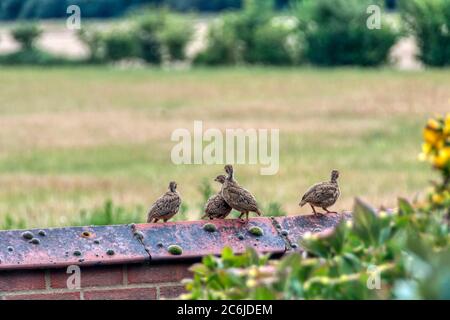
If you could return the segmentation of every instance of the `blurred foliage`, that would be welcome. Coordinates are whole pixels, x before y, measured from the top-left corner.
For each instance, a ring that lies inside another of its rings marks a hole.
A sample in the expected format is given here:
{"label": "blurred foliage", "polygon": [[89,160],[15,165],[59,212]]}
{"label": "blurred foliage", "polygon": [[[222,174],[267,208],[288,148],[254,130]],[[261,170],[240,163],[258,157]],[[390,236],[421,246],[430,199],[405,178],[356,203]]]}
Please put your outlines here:
{"label": "blurred foliage", "polygon": [[[144,222],[143,208],[137,207],[132,210],[126,209],[120,206],[115,205],[112,200],[106,200],[103,205],[103,206],[89,210],[81,210],[79,214],[68,220],[66,224],[70,226],[86,226],[95,225],[97,226],[136,223]],[[2,222],[0,222],[0,230],[20,229],[24,229],[28,227],[27,223],[23,218],[17,219],[11,215],[7,214]]]}
{"label": "blurred foliage", "polygon": [[134,210],[127,210],[119,206],[115,206],[112,200],[107,200],[102,207],[91,210],[82,210],[78,216],[70,222],[70,225],[79,226],[100,225],[104,225],[125,224],[142,222],[143,216],[142,212],[142,208],[137,208]]}
{"label": "blurred foliage", "polygon": [[370,29],[365,26],[369,17],[367,9],[372,3],[383,7],[382,1],[362,0],[300,0],[295,3],[295,10],[299,23],[299,29],[305,42],[305,58],[313,64],[326,66],[345,65],[375,66],[386,62],[390,49],[396,42],[398,34],[383,18],[380,29]]}
{"label": "blurred foliage", "polygon": [[141,56],[146,62],[151,63],[158,64],[162,62],[163,57],[162,42],[161,44],[160,34],[162,29],[166,23],[166,11],[159,13],[151,12],[148,14],[143,15],[136,18],[137,21],[135,29],[141,52]]}
{"label": "blurred foliage", "polygon": [[0,55],[0,64],[7,65],[41,65],[45,66],[56,65],[73,65],[78,63],[81,61],[78,61],[49,53],[40,49],[35,46],[36,41],[38,40],[42,33],[42,29],[35,24],[30,23],[26,23],[15,26],[11,31],[11,36],[20,44],[20,49],[14,52],[4,54]]}
{"label": "blurred foliage", "polygon": [[[432,199],[436,192],[450,192],[448,171],[450,164],[448,157],[444,165],[434,163],[433,152],[440,152],[439,148],[426,153],[426,157],[442,175],[442,181],[434,183],[438,189],[423,203],[417,202],[412,204],[401,197],[398,201],[398,207],[392,212],[381,210],[377,211],[359,199],[355,201],[352,220],[342,219],[337,226],[318,233],[306,233],[299,241],[302,252],[291,252],[279,260],[268,261],[268,256],[261,256],[250,248],[243,255],[234,255],[230,248],[225,248],[221,257],[208,256],[190,269],[195,273],[193,279],[184,280],[189,293],[181,296],[185,299],[450,299],[450,219],[450,203],[436,205]],[[450,120],[450,114],[445,117],[430,119],[424,132],[425,142],[437,146],[442,138],[446,141]]]}
{"label": "blurred foliage", "polygon": [[400,2],[400,10],[405,26],[415,37],[420,50],[419,58],[426,64],[433,66],[441,66],[450,65],[450,1],[446,0],[404,0]]}
{"label": "blurred foliage", "polygon": [[[104,57],[106,61],[117,61],[139,57],[140,49],[135,35],[127,30],[114,30],[114,29],[103,34],[101,38],[103,42],[105,55]],[[97,48],[96,50],[93,52],[97,52]]]}
{"label": "blurred foliage", "polygon": [[0,230],[22,229],[26,228],[26,222],[24,219],[20,218],[18,219],[13,216],[9,214],[6,214],[4,219],[0,224]]}
{"label": "blurred foliage", "polygon": [[[289,39],[295,30],[287,25],[274,23],[275,15],[275,4],[273,0],[246,0],[242,10],[224,14],[214,22],[208,31],[207,42],[206,48],[196,56],[195,62],[199,64],[207,64],[211,65],[226,64],[252,63],[269,64],[293,64],[292,50],[289,46]],[[296,42],[291,42],[291,46],[296,44]]]}
{"label": "blurred foliage", "polygon": [[[195,8],[206,11],[221,10],[225,8],[234,9],[221,14],[209,24],[205,46],[193,59],[195,64],[212,65],[259,64],[270,65],[293,65],[305,62],[321,66],[355,65],[362,66],[378,66],[386,62],[391,48],[402,34],[410,34],[415,36],[421,52],[418,57],[427,65],[443,66],[450,64],[450,3],[446,0],[423,0],[401,1],[400,11],[404,27],[402,32],[381,12],[380,28],[368,29],[367,24],[374,14],[368,10],[370,5],[377,5],[384,10],[385,0],[292,0],[288,6],[287,1],[265,0],[217,0],[213,1],[195,0],[188,1],[168,0],[136,0],[132,1],[116,0],[101,0],[93,2],[86,0],[4,0],[0,5],[0,19],[31,18],[48,18],[68,15],[64,12],[69,4],[80,4],[83,17],[114,17],[133,7],[123,22],[113,24],[111,30],[93,30],[85,29],[79,32],[80,38],[91,52],[88,61],[78,61],[102,63],[127,59],[138,59],[153,64],[186,60],[186,47],[194,36],[193,18],[171,12],[170,9],[188,11]],[[21,43],[22,49],[30,49],[41,32],[34,24],[24,24],[13,30],[13,36]],[[36,60],[36,64],[48,64],[45,59],[36,59],[36,52],[8,57],[8,61]],[[63,59],[54,59],[48,55],[53,64],[66,63]],[[281,14],[277,9],[281,7],[285,9]],[[388,1],[389,8],[393,8],[393,3]]]}
{"label": "blurred foliage", "polygon": [[317,234],[306,234],[300,242],[306,253],[291,253],[278,260],[269,261],[267,256],[261,256],[250,248],[242,255],[234,255],[229,247],[223,250],[222,257],[207,256],[203,259],[202,263],[194,265],[191,269],[194,273],[193,279],[184,280],[189,293],[182,297],[186,299],[392,299],[396,298],[437,299],[450,299],[449,284],[450,278],[449,225],[442,222],[443,211],[423,212],[417,210],[405,200],[400,199],[399,208],[395,213],[376,212],[369,206],[359,200],[355,202],[353,222],[343,221],[333,230],[327,230]]}
{"label": "blurred foliage", "polygon": [[[83,13],[83,17],[88,18],[108,18],[120,16],[127,12],[135,10],[140,10],[142,6],[153,5],[164,6],[174,10],[187,12],[188,11],[212,12],[242,8],[242,0],[94,0],[0,0],[0,20],[27,19],[43,19],[67,17],[66,9],[70,5],[78,5]],[[276,0],[277,8],[283,8],[288,5],[289,0]]]}
{"label": "blurred foliage", "polygon": [[266,216],[273,217],[282,216],[286,216],[287,214],[287,212],[285,211],[280,203],[275,201],[271,201],[273,202],[269,202],[263,211],[265,217]]}
{"label": "blurred foliage", "polygon": [[38,26],[34,24],[21,24],[13,28],[11,32],[12,37],[18,42],[23,50],[28,50],[33,47],[35,42],[41,34],[42,30]]}
{"label": "blurred foliage", "polygon": [[161,40],[162,45],[165,49],[167,57],[169,61],[180,61],[185,60],[186,56],[186,48],[193,36],[194,32],[190,22],[178,15],[168,15],[166,19],[164,27],[160,32],[159,36]]}
{"label": "blurred foliage", "polygon": [[[203,11],[210,12],[219,11],[227,9],[235,9],[240,8],[242,4],[242,0],[94,0],[2,0],[0,3],[0,20],[27,19],[44,19],[66,17],[66,10],[69,5],[78,5],[86,18],[109,18],[118,16],[124,13],[146,5],[155,5],[166,6],[179,11]],[[277,0],[277,7],[281,8],[287,5],[288,0]]]}
{"label": "blurred foliage", "polygon": [[0,64],[5,65],[29,65],[52,66],[59,66],[64,65],[71,66],[78,65],[82,63],[82,61],[71,59],[61,56],[54,55],[36,48],[31,48],[1,55],[0,56]]}
{"label": "blurred foliage", "polygon": [[192,26],[188,23],[187,18],[182,16],[173,14],[166,10],[152,10],[130,16],[128,26],[120,25],[108,31],[85,28],[79,32],[79,37],[89,50],[91,62],[100,62],[116,61],[133,58],[141,59],[148,63],[159,64],[166,60],[167,61],[183,60],[185,57],[185,49],[193,34]]}

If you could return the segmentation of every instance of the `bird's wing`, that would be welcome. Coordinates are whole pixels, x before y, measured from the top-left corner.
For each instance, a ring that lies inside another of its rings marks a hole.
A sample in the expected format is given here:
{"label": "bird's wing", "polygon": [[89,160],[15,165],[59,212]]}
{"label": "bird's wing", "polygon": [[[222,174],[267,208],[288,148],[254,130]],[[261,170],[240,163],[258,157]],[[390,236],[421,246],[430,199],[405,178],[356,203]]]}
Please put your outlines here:
{"label": "bird's wing", "polygon": [[162,217],[172,213],[178,209],[181,203],[181,199],[178,194],[172,192],[168,192],[157,199],[150,209],[148,215],[149,219],[154,218]]}
{"label": "bird's wing", "polygon": [[330,183],[324,182],[326,183],[321,183],[316,186],[313,191],[308,197],[311,201],[318,202],[320,203],[335,197],[338,189],[337,189],[336,185],[334,185]]}
{"label": "bird's wing", "polygon": [[216,201],[217,201],[217,197],[222,197],[218,194],[214,194],[216,195],[211,196],[207,201],[205,205],[205,212],[207,213],[214,209]]}
{"label": "bird's wing", "polygon": [[239,203],[239,205],[249,210],[256,210],[257,208],[257,204],[256,200],[252,194],[247,190],[239,186],[229,186],[228,191],[230,196],[233,200],[233,202]]}
{"label": "bird's wing", "polygon": [[306,191],[301,200],[309,201],[314,194],[315,194],[316,190],[321,184],[322,183],[317,183],[313,185]]}

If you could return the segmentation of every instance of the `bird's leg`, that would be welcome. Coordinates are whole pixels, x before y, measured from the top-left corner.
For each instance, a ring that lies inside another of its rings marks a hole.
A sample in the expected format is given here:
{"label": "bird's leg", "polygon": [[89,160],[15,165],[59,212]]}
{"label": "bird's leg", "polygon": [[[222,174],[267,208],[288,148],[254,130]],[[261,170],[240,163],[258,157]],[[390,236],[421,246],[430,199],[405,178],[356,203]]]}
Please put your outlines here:
{"label": "bird's leg", "polygon": [[246,212],[246,223],[250,222],[249,221],[249,212]]}
{"label": "bird's leg", "polygon": [[318,216],[318,215],[316,211],[314,206],[310,204],[311,207],[313,211],[314,215],[314,216]]}
{"label": "bird's leg", "polygon": [[246,222],[243,218],[242,220],[243,215],[247,213],[244,211],[245,212],[241,212],[240,217],[239,215],[240,222],[245,224]]}
{"label": "bird's leg", "polygon": [[323,207],[321,208],[327,212],[325,213],[332,213],[337,214],[337,212],[333,211],[329,211],[327,208]]}
{"label": "bird's leg", "polygon": [[153,222],[154,223],[156,223],[160,220],[156,218],[155,218]]}
{"label": "bird's leg", "polygon": [[163,219],[164,223],[168,221],[170,219]]}

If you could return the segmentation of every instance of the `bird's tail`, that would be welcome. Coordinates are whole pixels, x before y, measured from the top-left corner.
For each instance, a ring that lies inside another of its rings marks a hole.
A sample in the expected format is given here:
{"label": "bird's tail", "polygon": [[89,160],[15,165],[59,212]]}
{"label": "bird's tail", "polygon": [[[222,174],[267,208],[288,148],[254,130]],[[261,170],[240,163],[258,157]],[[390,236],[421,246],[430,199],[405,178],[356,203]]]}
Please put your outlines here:
{"label": "bird's tail", "polygon": [[256,212],[258,216],[262,216],[263,214],[259,208],[257,208],[255,212],[255,214]]}
{"label": "bird's tail", "polygon": [[303,207],[307,202],[306,201],[302,199],[300,203],[299,204],[300,207]]}

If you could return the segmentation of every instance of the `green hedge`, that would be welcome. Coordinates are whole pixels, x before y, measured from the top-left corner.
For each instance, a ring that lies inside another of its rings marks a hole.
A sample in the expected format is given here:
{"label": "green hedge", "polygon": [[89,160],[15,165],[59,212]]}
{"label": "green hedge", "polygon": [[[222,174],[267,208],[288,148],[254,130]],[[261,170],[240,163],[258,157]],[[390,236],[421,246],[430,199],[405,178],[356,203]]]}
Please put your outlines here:
{"label": "green hedge", "polygon": [[79,33],[79,37],[89,49],[91,61],[100,62],[116,61],[131,58],[139,58],[149,63],[155,64],[159,64],[164,61],[185,60],[185,50],[193,34],[193,29],[187,18],[172,14],[164,10],[158,10],[134,16],[127,20],[128,24],[119,28],[116,27],[109,31],[100,31],[92,29],[84,29]]}
{"label": "green hedge", "polygon": [[291,64],[297,59],[293,55],[296,49],[292,47],[298,44],[294,41],[289,44],[289,38],[295,38],[296,31],[288,26],[276,23],[276,18],[274,10],[275,4],[273,0],[249,0],[245,2],[243,10],[225,14],[215,21],[209,30],[207,38],[207,47],[196,57],[195,62],[199,64],[209,64],[213,65],[222,64],[235,64],[244,63],[267,64]]}
{"label": "green hedge", "polygon": [[[377,2],[366,0],[303,0],[298,3],[296,12],[300,22],[299,27],[305,42],[305,58],[313,64],[326,66],[345,65],[376,66],[386,62],[390,49],[396,42],[398,34],[386,21],[382,21],[380,29],[368,29],[366,24],[369,16],[367,9],[369,5]],[[378,3],[382,8],[382,3]]]}
{"label": "green hedge", "polygon": [[441,66],[450,65],[450,1],[446,0],[403,0],[400,4],[402,18],[408,30],[415,36],[420,52],[419,57],[425,64],[433,66]]}

